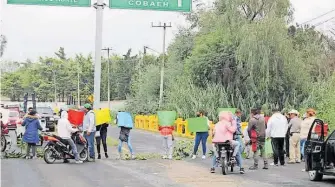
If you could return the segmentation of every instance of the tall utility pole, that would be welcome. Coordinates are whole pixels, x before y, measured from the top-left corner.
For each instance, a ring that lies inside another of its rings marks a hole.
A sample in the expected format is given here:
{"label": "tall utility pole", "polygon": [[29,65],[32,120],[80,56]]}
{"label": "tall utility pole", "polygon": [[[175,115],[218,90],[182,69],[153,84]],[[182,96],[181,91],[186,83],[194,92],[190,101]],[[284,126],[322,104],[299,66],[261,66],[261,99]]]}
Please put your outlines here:
{"label": "tall utility pole", "polygon": [[100,107],[100,98],[101,78],[101,57],[102,41],[102,37],[103,17],[103,10],[106,5],[103,0],[97,0],[97,4],[96,2],[93,7],[96,8],[96,27],[95,46],[95,53],[94,72],[94,99],[93,108],[95,109],[99,109]]}
{"label": "tall utility pole", "polygon": [[108,57],[107,66],[108,74],[107,72],[108,80],[108,82],[107,80],[108,84],[108,107],[110,110],[110,105],[111,107],[110,102],[110,51],[112,51],[112,48],[105,48],[101,50],[107,51]]}
{"label": "tall utility pole", "polygon": [[163,48],[162,52],[163,54],[161,67],[161,71],[160,86],[159,104],[159,109],[162,106],[163,96],[164,77],[164,73],[165,59],[165,48],[166,32],[166,28],[168,28],[172,27],[170,22],[168,26],[165,22],[162,26],[160,22],[159,25],[153,25],[153,23],[150,25],[153,27],[163,28]]}

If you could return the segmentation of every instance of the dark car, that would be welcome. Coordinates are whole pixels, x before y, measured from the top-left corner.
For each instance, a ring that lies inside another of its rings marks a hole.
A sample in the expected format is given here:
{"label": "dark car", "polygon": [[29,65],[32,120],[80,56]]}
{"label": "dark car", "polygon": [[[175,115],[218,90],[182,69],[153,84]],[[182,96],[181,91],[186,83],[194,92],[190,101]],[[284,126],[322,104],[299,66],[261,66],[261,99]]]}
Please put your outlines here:
{"label": "dark car", "polygon": [[[57,122],[57,120],[54,115],[54,113],[51,107],[38,107],[36,108],[39,118],[40,116],[40,119],[41,123],[45,123],[46,131],[53,131],[55,130],[55,126]],[[44,124],[40,124],[43,126],[44,126]]]}
{"label": "dark car", "polygon": [[335,176],[335,130],[330,133],[327,138],[328,132],[328,125],[323,123],[323,121],[319,119],[315,119],[310,129],[304,149],[305,153],[305,168],[307,172],[308,170],[310,180],[315,181],[319,181],[323,179],[323,175]]}

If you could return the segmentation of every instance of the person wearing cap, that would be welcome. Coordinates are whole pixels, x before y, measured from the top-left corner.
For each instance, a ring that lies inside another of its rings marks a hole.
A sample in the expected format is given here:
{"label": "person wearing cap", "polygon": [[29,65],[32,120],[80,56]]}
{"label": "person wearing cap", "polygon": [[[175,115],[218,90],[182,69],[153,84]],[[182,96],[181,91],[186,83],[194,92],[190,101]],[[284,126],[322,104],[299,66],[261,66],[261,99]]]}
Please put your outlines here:
{"label": "person wearing cap", "polygon": [[273,115],[269,118],[267,127],[266,132],[267,138],[271,138],[271,142],[274,155],[274,163],[270,165],[273,165],[278,166],[278,159],[279,157],[280,165],[285,165],[284,146],[286,133],[288,128],[288,125],[286,117],[280,113],[278,109],[272,109]]}
{"label": "person wearing cap", "polygon": [[300,145],[301,157],[304,161],[304,146],[307,139],[308,134],[310,129],[312,125],[312,124],[316,118],[315,115],[316,115],[316,111],[312,108],[308,108],[305,115],[306,115],[304,119],[301,124],[300,139]]}
{"label": "person wearing cap", "polygon": [[300,138],[301,126],[302,120],[297,116],[299,116],[299,112],[296,110],[291,110],[289,113],[290,119],[291,119],[289,123],[290,133],[290,140],[289,142],[290,146],[289,150],[290,150],[289,162],[288,163],[290,164],[299,163],[301,162],[300,147]]}
{"label": "person wearing cap", "polygon": [[88,104],[88,103],[84,105],[85,116],[84,117],[83,124],[83,128],[84,136],[86,139],[88,144],[89,154],[89,161],[95,161],[95,154],[94,145],[95,131],[96,133],[95,117],[94,112],[93,112],[91,104]]}

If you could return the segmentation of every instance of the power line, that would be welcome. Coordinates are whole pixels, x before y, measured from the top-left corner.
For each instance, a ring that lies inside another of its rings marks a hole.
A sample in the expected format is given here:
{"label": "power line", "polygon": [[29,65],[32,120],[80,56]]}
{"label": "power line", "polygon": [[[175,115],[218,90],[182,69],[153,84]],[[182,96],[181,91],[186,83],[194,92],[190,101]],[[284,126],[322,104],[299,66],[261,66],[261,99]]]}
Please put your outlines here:
{"label": "power line", "polygon": [[325,23],[334,19],[335,19],[335,16],[322,22],[318,22],[320,23],[313,25],[316,27]]}
{"label": "power line", "polygon": [[315,20],[319,18],[324,16],[333,12],[335,12],[335,9],[334,9],[330,11],[325,13],[310,20],[304,22],[301,24],[306,24],[307,23]]}

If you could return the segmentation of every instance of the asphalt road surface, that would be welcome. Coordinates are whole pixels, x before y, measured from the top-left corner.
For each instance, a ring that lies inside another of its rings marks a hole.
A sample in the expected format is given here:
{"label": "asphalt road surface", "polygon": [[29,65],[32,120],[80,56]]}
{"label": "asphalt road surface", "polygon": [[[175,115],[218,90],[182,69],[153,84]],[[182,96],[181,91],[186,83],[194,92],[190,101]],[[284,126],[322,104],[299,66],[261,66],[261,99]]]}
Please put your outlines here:
{"label": "asphalt road surface", "polygon": [[[47,164],[41,159],[34,160],[16,159],[1,159],[1,186],[20,187],[30,186],[35,187],[90,187],[94,186],[99,187],[169,187],[179,187],[190,186],[201,187],[210,185],[212,187],[221,187],[227,185],[230,187],[240,187],[245,186],[249,187],[292,186],[297,187],[301,186],[308,187],[334,187],[335,183],[335,177],[327,177],[321,182],[313,182],[309,181],[307,173],[301,171],[303,168],[303,164],[297,164],[280,167],[271,166],[268,170],[251,171],[247,169],[252,163],[251,160],[245,160],[246,173],[243,176],[236,172],[223,176],[217,168],[217,173],[213,174],[209,173],[211,162],[210,158],[202,161],[200,157],[194,160],[188,159],[181,161],[173,161],[157,159],[152,159],[144,161],[134,160],[128,161],[115,159],[116,155],[116,147],[109,147],[110,158],[98,160],[94,163],[74,164],[76,163],[65,164],[61,163]],[[135,154],[144,153],[161,153],[161,138],[159,134],[138,130],[131,130],[131,137]],[[108,135],[117,140],[120,129],[111,126],[108,130]]]}

